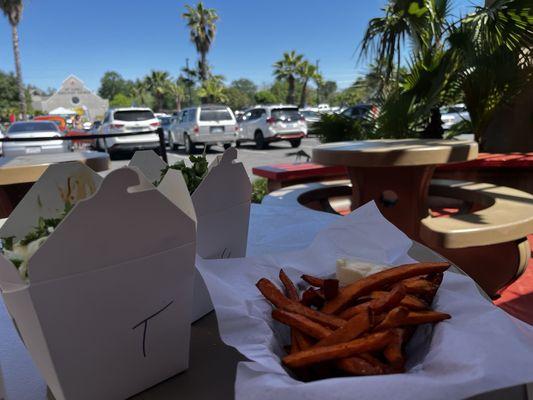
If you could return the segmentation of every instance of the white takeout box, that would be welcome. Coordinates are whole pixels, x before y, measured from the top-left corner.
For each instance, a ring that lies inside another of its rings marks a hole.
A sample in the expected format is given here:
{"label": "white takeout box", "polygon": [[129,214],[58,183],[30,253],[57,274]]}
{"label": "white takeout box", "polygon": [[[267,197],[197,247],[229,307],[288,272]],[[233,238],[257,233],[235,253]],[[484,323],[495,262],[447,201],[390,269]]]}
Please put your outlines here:
{"label": "white takeout box", "polygon": [[[156,190],[139,171],[133,168],[122,168],[111,172],[98,187],[99,177],[80,164],[68,163],[50,166],[15,210],[0,232],[1,237],[12,236],[23,237],[38,216],[56,217],[63,209],[63,200],[58,194],[67,177],[85,169],[85,179],[94,184],[96,192],[84,200],[80,200],[29,261],[29,284],[23,281],[15,267],[4,256],[0,257],[0,287],[6,306],[28,350],[56,399],[125,399],[188,368],[190,324],[196,236],[194,221]],[[41,198],[41,202],[36,207],[33,200]],[[25,226],[25,230],[17,223],[19,219]],[[76,179],[76,185],[85,181]],[[55,204],[55,215],[51,208]]]}
{"label": "white takeout box", "polygon": [[[180,171],[169,169],[158,188],[165,196],[197,222],[197,254],[204,259],[237,258],[246,256],[247,243],[252,187],[243,164],[235,161],[237,157],[237,149],[229,148],[221,156],[217,156],[209,166],[209,172],[195,191],[190,195],[182,175]],[[149,181],[154,182],[160,178],[161,170],[167,166],[152,150],[136,152],[130,163],[131,166],[138,167],[146,176]],[[208,291],[200,274],[196,273],[195,277],[192,316],[193,322],[213,310],[213,306]]]}

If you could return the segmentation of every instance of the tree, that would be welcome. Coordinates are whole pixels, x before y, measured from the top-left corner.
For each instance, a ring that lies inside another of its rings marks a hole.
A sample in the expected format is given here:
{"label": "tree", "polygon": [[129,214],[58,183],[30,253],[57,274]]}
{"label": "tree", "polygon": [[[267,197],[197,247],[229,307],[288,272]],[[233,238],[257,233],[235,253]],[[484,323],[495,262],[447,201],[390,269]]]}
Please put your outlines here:
{"label": "tree", "polygon": [[138,105],[142,105],[144,106],[148,104],[149,103],[148,98],[148,96],[146,84],[144,80],[137,79],[136,81],[132,83],[131,93],[133,98]]}
{"label": "tree", "polygon": [[18,85],[19,103],[20,111],[24,120],[27,118],[27,108],[24,85],[23,84],[19,45],[18,25],[22,17],[23,8],[23,4],[22,0],[0,0],[0,7],[5,15],[8,19],[11,26],[12,34],[12,43],[14,55],[16,76]]}
{"label": "tree", "polygon": [[322,82],[318,89],[317,90],[319,89],[319,94],[321,98],[322,98],[324,102],[330,102],[333,95],[336,93],[337,89],[337,84],[335,81],[327,80],[329,81]]}
{"label": "tree", "polygon": [[133,101],[131,97],[129,97],[122,93],[117,93],[110,101],[109,105],[112,107],[116,108],[121,107],[129,107],[131,106]]}
{"label": "tree", "polygon": [[240,91],[250,98],[254,98],[253,97],[257,91],[257,87],[251,80],[244,78],[240,78],[240,79],[232,81],[230,85],[231,88],[234,88]]}
{"label": "tree", "polygon": [[167,88],[167,93],[172,96],[175,102],[175,107],[176,111],[180,111],[182,102],[185,96],[185,89],[183,85],[182,84],[181,85],[179,80],[175,81],[177,82],[169,82]]}
{"label": "tree", "polygon": [[150,74],[145,77],[145,81],[146,89],[152,94],[156,101],[156,107],[157,111],[161,111],[163,107],[164,96],[165,96],[169,83],[169,76],[168,72],[162,71],[152,70]]}
{"label": "tree", "polygon": [[202,83],[202,85],[198,91],[198,94],[201,98],[204,103],[226,103],[228,100],[222,80],[220,76],[213,76],[208,79]]}
{"label": "tree", "polygon": [[254,100],[254,96],[257,90],[257,86],[249,79],[242,78],[237,80],[232,81],[229,87],[224,90],[228,98],[228,104],[232,109],[237,110],[241,110],[253,104]]}
{"label": "tree", "polygon": [[16,113],[19,106],[19,99],[18,84],[17,79],[13,73],[6,73],[0,70],[0,116],[3,120],[7,120],[11,113]]}
{"label": "tree", "polygon": [[216,22],[219,18],[215,9],[209,8],[205,8],[202,2],[200,2],[194,7],[186,4],[186,12],[181,15],[187,20],[187,25],[190,30],[190,39],[194,44],[200,56],[199,65],[199,77],[202,83],[208,79],[208,70],[207,55],[214,40],[216,33]]}
{"label": "tree", "polygon": [[[430,124],[430,117],[441,104],[462,97],[471,116],[472,126],[476,139],[483,145],[483,135],[496,110],[508,103],[533,81],[533,63],[526,49],[530,48],[533,37],[533,19],[528,11],[528,0],[498,0],[486,7],[475,7],[474,12],[452,22],[448,21],[449,2],[445,0],[436,1],[424,0],[421,8],[416,2],[389,1],[389,6],[398,11],[398,15],[407,15],[411,22],[405,33],[414,44],[407,71],[403,73],[397,64],[397,81],[379,99],[381,111],[375,125],[383,136],[396,137],[416,136]],[[378,59],[378,71],[380,65],[388,65],[390,60],[399,55],[399,50],[392,47],[391,42],[383,46],[390,34],[380,36],[379,47],[386,49],[384,59]],[[389,73],[395,68],[388,66]],[[384,72],[386,78],[387,68]]]}
{"label": "tree", "polygon": [[100,86],[98,90],[98,94],[102,97],[108,99],[113,99],[117,94],[121,94],[125,96],[130,96],[131,94],[133,83],[130,81],[125,80],[118,72],[112,71],[105,72],[100,81]]}
{"label": "tree", "polygon": [[260,104],[273,104],[277,102],[278,102],[276,97],[271,91],[265,90],[261,90],[256,93],[254,97],[255,97],[255,101]]}
{"label": "tree", "polygon": [[318,71],[315,65],[310,63],[306,59],[299,64],[297,68],[297,72],[302,81],[302,83],[299,108],[305,107],[306,103],[307,89],[308,81],[311,79],[316,82],[321,80],[321,76]]}
{"label": "tree", "polygon": [[298,74],[298,70],[303,60],[303,55],[297,54],[294,50],[283,54],[283,58],[274,63],[274,70],[273,74],[277,80],[285,80],[288,84],[288,91],[286,100],[288,104],[295,104],[295,85]]}

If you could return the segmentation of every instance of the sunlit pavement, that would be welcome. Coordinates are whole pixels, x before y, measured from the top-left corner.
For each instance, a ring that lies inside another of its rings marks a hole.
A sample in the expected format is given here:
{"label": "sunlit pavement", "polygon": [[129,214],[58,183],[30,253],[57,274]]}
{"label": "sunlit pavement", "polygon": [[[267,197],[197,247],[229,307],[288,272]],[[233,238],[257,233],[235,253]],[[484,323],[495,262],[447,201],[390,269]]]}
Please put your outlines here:
{"label": "sunlit pavement", "polygon": [[[258,166],[283,163],[290,163],[296,161],[296,156],[287,154],[297,152],[301,149],[310,156],[312,155],[312,148],[319,144],[318,139],[314,138],[303,139],[299,148],[291,148],[290,143],[285,141],[273,143],[266,149],[262,150],[256,150],[253,143],[243,143],[238,150],[239,154],[238,157],[240,161],[244,163],[247,172],[252,179],[255,178],[252,174],[252,168]],[[181,147],[178,151],[168,151],[169,164],[175,162],[181,159],[186,160],[189,158]],[[222,154],[223,148],[218,146],[214,146],[207,152],[207,158],[209,162],[219,154]],[[112,160],[112,169],[121,167],[128,164],[130,155],[125,155],[122,160]],[[297,161],[301,162],[306,161],[305,157],[301,158]]]}

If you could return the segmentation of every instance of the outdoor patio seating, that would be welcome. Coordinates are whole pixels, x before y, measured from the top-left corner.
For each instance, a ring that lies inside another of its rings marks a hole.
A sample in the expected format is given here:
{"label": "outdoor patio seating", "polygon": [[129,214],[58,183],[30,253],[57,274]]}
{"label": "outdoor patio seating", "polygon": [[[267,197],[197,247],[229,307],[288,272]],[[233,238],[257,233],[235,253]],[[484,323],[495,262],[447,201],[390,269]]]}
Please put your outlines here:
{"label": "outdoor patio seating", "polygon": [[[495,296],[498,290],[518,278],[524,271],[530,258],[530,251],[527,238],[532,229],[533,221],[533,195],[511,188],[486,184],[456,181],[432,180],[429,189],[429,195],[452,199],[453,205],[461,204],[461,212],[440,218],[429,216],[421,221],[420,234],[422,242],[462,267],[490,296]],[[349,180],[339,180],[295,185],[272,192],[264,198],[263,203],[269,205],[281,205],[287,207],[306,207],[314,210],[344,214],[350,212],[351,206],[350,196],[352,191]]]}

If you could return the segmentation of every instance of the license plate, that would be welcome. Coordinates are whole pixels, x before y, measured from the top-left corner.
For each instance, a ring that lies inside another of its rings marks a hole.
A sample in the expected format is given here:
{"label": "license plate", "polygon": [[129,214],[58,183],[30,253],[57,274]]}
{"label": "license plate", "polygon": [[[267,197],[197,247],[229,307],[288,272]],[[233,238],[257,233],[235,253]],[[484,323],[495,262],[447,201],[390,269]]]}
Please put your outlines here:
{"label": "license plate", "polygon": [[26,150],[26,154],[31,154],[40,153],[41,151],[41,147],[39,146],[34,146],[30,147],[26,147],[25,152]]}
{"label": "license plate", "polygon": [[210,127],[210,133],[224,133],[224,127]]}

